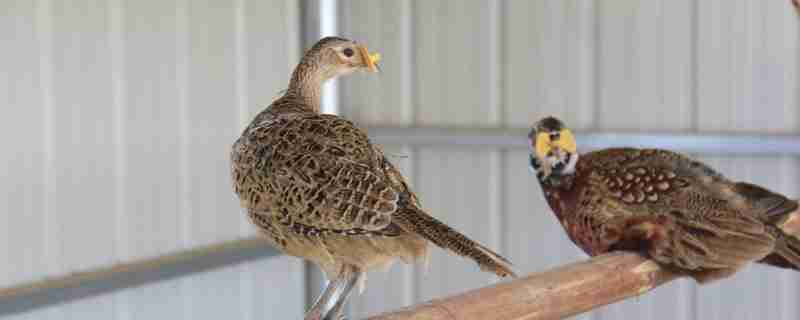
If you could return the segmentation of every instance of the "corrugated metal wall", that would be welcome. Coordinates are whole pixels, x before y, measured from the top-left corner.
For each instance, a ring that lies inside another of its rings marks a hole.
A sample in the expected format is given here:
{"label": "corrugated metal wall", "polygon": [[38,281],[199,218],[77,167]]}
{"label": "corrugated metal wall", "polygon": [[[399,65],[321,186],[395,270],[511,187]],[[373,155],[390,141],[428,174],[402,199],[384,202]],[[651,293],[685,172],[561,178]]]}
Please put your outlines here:
{"label": "corrugated metal wall", "polygon": [[[341,33],[364,42],[384,55],[380,75],[358,75],[342,82],[341,107],[345,115],[365,125],[492,127],[525,127],[540,117],[551,114],[561,117],[574,128],[598,130],[720,132],[800,132],[799,38],[797,17],[787,1],[718,0],[622,1],[540,0],[536,1],[340,1]],[[523,272],[532,272],[584,257],[569,241],[544,204],[540,189],[526,169],[526,150],[503,150],[460,147],[418,148],[407,146],[390,146],[389,150],[411,179],[424,205],[435,215],[511,257]],[[608,307],[579,318],[586,319],[791,319],[800,318],[800,277],[795,273],[755,266],[731,279],[699,288],[690,281],[682,280],[630,301]],[[493,280],[465,260],[446,256],[437,249],[426,274],[419,267],[395,266],[386,273],[372,273],[367,291],[353,302],[353,315],[361,316],[484,285]],[[800,192],[798,159],[785,157],[711,157],[702,157],[732,178],[756,182],[792,196]]]}
{"label": "corrugated metal wall", "polygon": [[[56,1],[3,0],[0,4],[0,135],[2,174],[0,193],[6,195],[0,216],[0,287],[170,253],[180,249],[253,235],[231,191],[228,170],[228,149],[246,122],[284,86],[299,55],[299,9],[297,1],[199,1],[192,0],[156,1],[88,0]],[[301,260],[287,257],[258,261],[39,310],[14,317],[29,319],[229,319],[300,318],[304,308],[304,279]]]}
{"label": "corrugated metal wall", "polygon": [[[0,260],[14,262],[0,265],[0,287],[251,235],[230,191],[227,168],[227,149],[243,125],[282,88],[300,54],[300,13],[295,0],[237,1],[3,0],[0,4],[0,105],[0,137],[5,214],[0,214]],[[559,115],[574,128],[600,130],[723,132],[800,132],[799,27],[787,1],[707,0],[636,1],[632,0],[384,1],[339,1],[340,34],[360,40],[385,55],[380,75],[355,75],[341,81],[341,109],[346,116],[366,125],[489,127],[527,127],[531,121],[547,114]],[[539,189],[525,166],[526,151],[459,147],[418,147],[398,145],[386,148],[420,193],[424,207],[449,223],[512,258],[522,272],[532,272],[584,257],[570,244],[544,204]],[[299,318],[304,308],[304,277],[300,260],[282,257],[244,264],[13,316],[20,319],[140,319],[153,318],[214,319]],[[798,274],[755,266],[732,279],[700,288],[688,281],[678,281],[649,294],[581,317],[587,319],[794,319],[800,317]],[[353,314],[357,317],[488,284],[495,279],[470,263],[435,250],[429,270],[397,264],[387,272],[372,272],[366,292],[352,303]],[[702,158],[734,178],[753,181],[788,194],[800,194],[798,159],[783,157],[723,157],[710,155]]]}

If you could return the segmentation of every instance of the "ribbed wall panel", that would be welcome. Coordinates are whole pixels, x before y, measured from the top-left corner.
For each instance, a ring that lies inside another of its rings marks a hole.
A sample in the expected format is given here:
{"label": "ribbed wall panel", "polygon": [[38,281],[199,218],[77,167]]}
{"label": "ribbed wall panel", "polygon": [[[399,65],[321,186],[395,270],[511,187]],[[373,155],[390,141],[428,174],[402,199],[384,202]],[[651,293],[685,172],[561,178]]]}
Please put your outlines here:
{"label": "ribbed wall panel", "polygon": [[123,111],[117,121],[120,140],[125,142],[120,148],[122,159],[120,201],[118,219],[119,258],[125,260],[149,257],[175,251],[183,246],[181,235],[182,212],[181,203],[181,178],[177,173],[181,172],[181,153],[183,140],[180,129],[181,113],[178,107],[177,43],[178,35],[176,20],[176,10],[159,10],[164,2],[154,1],[120,2],[122,6],[112,11],[116,26],[113,39],[119,46],[116,50],[114,82],[119,84],[117,88],[115,109]]}
{"label": "ribbed wall panel", "polygon": [[[115,260],[115,238],[117,191],[116,176],[118,175],[117,130],[114,126],[118,111],[114,106],[114,95],[112,83],[109,6],[107,1],[80,0],[68,3],[54,0],[49,11],[53,33],[50,45],[52,52],[49,61],[52,65],[53,122],[52,169],[53,178],[52,211],[45,213],[56,223],[48,244],[53,250],[53,260],[59,273],[69,273],[100,265],[108,265]],[[92,227],[92,232],[87,232],[88,227]]]}
{"label": "ribbed wall panel", "polygon": [[[6,106],[0,121],[0,139],[6,180],[0,191],[8,196],[0,222],[0,259],[13,262],[0,266],[0,287],[254,234],[231,193],[227,167],[228,148],[246,122],[284,88],[292,66],[300,56],[298,2],[241,0],[230,2],[85,0],[65,2],[8,0],[0,5],[0,39],[3,49],[0,102]],[[800,132],[798,19],[786,1],[753,2],[744,0],[612,1],[406,1],[339,1],[341,34],[363,42],[384,55],[381,74],[359,74],[341,80],[341,112],[364,125],[522,127],[545,115],[559,115],[575,128],[646,131]],[[407,174],[429,212],[514,260],[522,273],[537,271],[584,257],[565,237],[547,208],[535,180],[527,171],[524,150],[488,150],[475,148],[387,146],[391,159]],[[305,289],[300,259],[284,257],[249,263],[16,315],[12,319],[134,319],[164,316],[181,319],[301,317]],[[798,274],[755,265],[733,279],[701,287],[683,279],[644,296],[602,309],[580,318],[695,319],[797,319]],[[356,317],[491,283],[493,279],[470,263],[435,249],[429,267],[395,265],[386,273],[372,273],[365,294],[353,300],[352,313]],[[792,196],[800,192],[796,158],[708,157],[702,158],[733,178],[752,181]]]}
{"label": "ribbed wall panel", "polygon": [[540,118],[550,115],[560,117],[575,128],[584,129],[594,125],[595,87],[595,18],[594,13],[599,3],[592,1],[569,0],[565,1],[551,0],[539,1],[515,0],[504,2],[503,11],[502,76],[503,108],[505,116],[504,124],[511,127],[526,127]]}
{"label": "ribbed wall panel", "polygon": [[45,147],[47,118],[51,110],[45,106],[45,95],[49,94],[41,75],[40,58],[34,53],[40,50],[41,25],[34,19],[38,11],[36,3],[24,0],[11,1],[8,8],[0,13],[0,45],[3,49],[3,56],[15,62],[3,64],[3,70],[0,74],[0,103],[3,111],[0,120],[0,145],[11,146],[0,149],[0,161],[5,164],[0,168],[3,181],[0,185],[0,194],[6,195],[0,203],[3,212],[0,216],[0,261],[16,261],[12,264],[0,265],[0,287],[21,281],[31,280],[48,271],[45,254],[46,238],[44,230],[45,217],[42,213],[45,208],[47,190],[46,186],[47,172],[41,169],[48,160]]}
{"label": "ribbed wall panel", "polygon": [[596,2],[596,62],[597,95],[595,120],[601,129],[668,130],[682,130],[691,128],[692,110],[691,88],[692,84],[692,52],[693,0],[684,0],[651,2],[632,0]]}
{"label": "ribbed wall panel", "polygon": [[185,132],[184,160],[190,173],[201,172],[205,174],[190,174],[185,187],[187,199],[191,199],[184,225],[187,245],[204,244],[233,239],[238,235],[240,226],[239,219],[231,219],[233,213],[239,212],[239,206],[231,190],[230,175],[228,171],[219,169],[229,167],[229,154],[230,146],[240,133],[240,119],[237,103],[237,67],[235,7],[233,2],[203,1],[185,1],[186,6],[178,9],[186,18],[185,36],[187,41],[181,49],[185,53],[182,79],[186,81],[183,101]]}
{"label": "ribbed wall panel", "polygon": [[[201,245],[253,235],[232,192],[229,175],[228,150],[244,125],[284,87],[299,56],[299,5],[294,1],[267,1],[241,0],[232,2],[84,0],[67,2],[45,0],[37,1],[6,1],[0,4],[1,86],[0,136],[4,183],[0,184],[0,192],[6,195],[0,222],[0,261],[0,288],[165,254]],[[304,274],[299,258],[279,257],[251,262],[9,316],[13,319],[134,319],[157,318],[190,319],[227,319],[300,318],[304,308]]]}

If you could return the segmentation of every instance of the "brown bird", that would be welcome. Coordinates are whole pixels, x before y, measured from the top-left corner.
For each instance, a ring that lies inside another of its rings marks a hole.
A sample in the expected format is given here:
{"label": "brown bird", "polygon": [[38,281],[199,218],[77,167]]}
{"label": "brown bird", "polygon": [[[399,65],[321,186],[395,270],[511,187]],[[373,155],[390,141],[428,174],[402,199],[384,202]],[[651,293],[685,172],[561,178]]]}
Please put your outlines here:
{"label": "brown bird", "polygon": [[233,146],[231,158],[234,189],[250,219],[274,246],[288,254],[308,259],[320,266],[332,281],[307,315],[307,319],[331,319],[338,317],[349,292],[365,271],[389,264],[398,257],[407,263],[427,257],[428,241],[477,262],[482,270],[493,272],[500,276],[513,275],[509,261],[425,213],[402,175],[387,159],[379,148],[371,143],[365,132],[349,121],[334,115],[319,114],[321,87],[326,80],[358,70],[377,71],[378,54],[369,54],[367,48],[350,40],[336,37],[322,39],[306,52],[293,74],[285,94],[256,116]]}
{"label": "brown bird", "polygon": [[729,276],[752,261],[800,271],[800,215],[797,202],[753,184],[731,181],[702,163],[672,151],[653,149],[613,148],[578,155],[574,135],[556,118],[548,117],[536,123],[530,132],[530,167],[535,172],[549,205],[573,242],[589,255],[593,256],[616,250],[629,250],[641,252],[663,265],[692,277],[701,283]]}

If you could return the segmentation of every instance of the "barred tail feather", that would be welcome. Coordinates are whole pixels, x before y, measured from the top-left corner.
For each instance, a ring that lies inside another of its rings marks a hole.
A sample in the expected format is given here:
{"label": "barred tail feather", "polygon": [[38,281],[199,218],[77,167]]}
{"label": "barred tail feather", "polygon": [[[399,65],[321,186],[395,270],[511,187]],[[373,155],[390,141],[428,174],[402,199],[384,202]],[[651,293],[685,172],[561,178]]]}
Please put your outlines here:
{"label": "barred tail feather", "polygon": [[432,217],[419,209],[412,207],[399,209],[393,216],[393,221],[405,230],[419,235],[440,247],[477,262],[481,270],[494,273],[501,277],[511,276],[512,277],[518,277],[513,271],[511,262],[503,257],[482,245],[474,241],[438,220]]}
{"label": "barred tail feather", "polygon": [[800,271],[800,240],[793,238],[787,238],[783,239],[778,239],[774,252],[758,262],[781,268],[792,269]]}
{"label": "barred tail feather", "polygon": [[777,227],[779,235],[777,236],[774,252],[764,258],[759,262],[782,268],[792,269],[800,271],[800,210],[796,210],[783,216],[774,226]]}

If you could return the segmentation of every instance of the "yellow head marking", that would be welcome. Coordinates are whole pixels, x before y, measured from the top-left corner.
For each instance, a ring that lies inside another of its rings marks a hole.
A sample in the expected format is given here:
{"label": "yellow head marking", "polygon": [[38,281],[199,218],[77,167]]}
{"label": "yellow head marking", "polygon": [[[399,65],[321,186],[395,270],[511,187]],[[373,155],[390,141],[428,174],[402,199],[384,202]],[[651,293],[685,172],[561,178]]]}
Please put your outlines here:
{"label": "yellow head marking", "polygon": [[559,136],[557,140],[551,140],[550,134],[546,132],[538,133],[536,137],[535,146],[535,152],[540,159],[544,159],[553,148],[558,148],[570,153],[576,153],[576,142],[574,136],[569,129],[563,129],[559,132]]}
{"label": "yellow head marking", "polygon": [[569,129],[562,129],[560,132],[560,138],[556,141],[556,145],[562,149],[573,154],[577,151],[575,137]]}
{"label": "yellow head marking", "polygon": [[551,142],[549,134],[544,132],[542,133],[538,133],[536,137],[535,144],[535,151],[539,159],[546,159],[547,155],[551,150]]}

